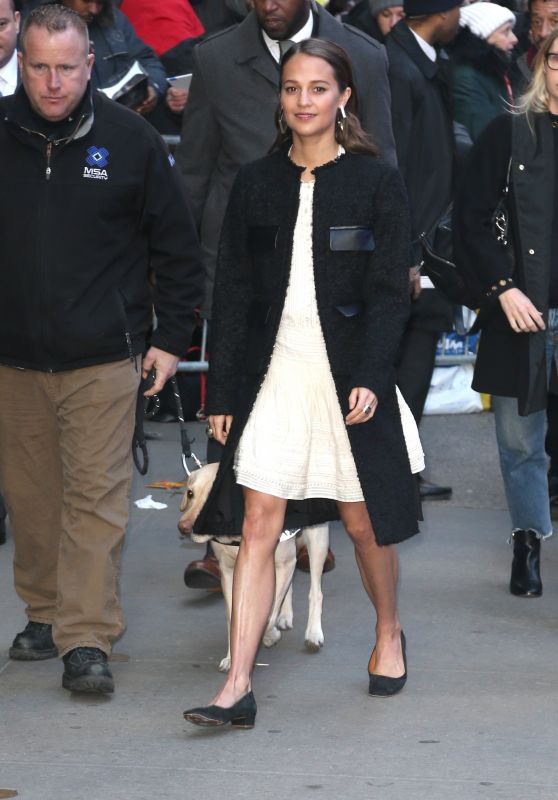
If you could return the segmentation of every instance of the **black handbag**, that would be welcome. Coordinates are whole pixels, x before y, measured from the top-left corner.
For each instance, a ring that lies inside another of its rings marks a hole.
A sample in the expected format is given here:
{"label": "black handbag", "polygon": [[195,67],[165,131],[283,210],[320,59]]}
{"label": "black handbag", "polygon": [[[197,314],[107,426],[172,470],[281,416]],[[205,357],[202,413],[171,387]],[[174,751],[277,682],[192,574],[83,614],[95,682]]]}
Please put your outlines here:
{"label": "black handbag", "polygon": [[[420,234],[418,238],[422,248],[421,270],[430,278],[435,287],[441,290],[452,302],[474,309],[480,305],[479,300],[466,285],[454,260],[452,228],[453,203],[451,203],[428,231]],[[512,160],[510,156],[505,185],[491,219],[492,227],[495,238],[502,246],[508,248],[509,240],[509,217],[507,202],[509,191]]]}

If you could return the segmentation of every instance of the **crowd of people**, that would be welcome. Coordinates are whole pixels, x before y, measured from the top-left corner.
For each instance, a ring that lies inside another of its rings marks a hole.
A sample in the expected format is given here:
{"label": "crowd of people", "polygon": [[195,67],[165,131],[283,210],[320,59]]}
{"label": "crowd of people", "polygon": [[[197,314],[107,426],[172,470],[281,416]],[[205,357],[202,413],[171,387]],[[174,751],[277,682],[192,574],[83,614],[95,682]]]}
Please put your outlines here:
{"label": "crowd of people", "polygon": [[[483,330],[473,386],[493,395],[497,440],[512,524],[513,555],[510,591],[519,597],[541,596],[540,541],[552,534],[550,503],[558,499],[558,410],[551,391],[558,377],[557,185],[554,179],[558,128],[558,0],[530,0],[528,8],[455,0],[366,0],[327,8],[310,0],[121,0],[0,0],[0,131],[3,261],[0,276],[0,486],[0,537],[8,513],[15,539],[15,589],[27,605],[28,625],[13,639],[11,659],[64,658],[63,686],[71,691],[112,692],[114,685],[107,658],[124,625],[117,592],[118,567],[127,517],[131,440],[138,387],[148,397],[161,390],[189,344],[196,306],[210,323],[211,353],[207,403],[210,460],[221,461],[215,484],[196,525],[202,534],[243,533],[235,575],[229,676],[211,704],[184,712],[193,724],[252,727],[256,712],[250,675],[273,595],[273,552],[281,532],[294,517],[301,525],[341,519],[353,543],[363,585],[376,612],[375,640],[369,664],[369,694],[387,696],[402,690],[407,674],[405,640],[397,610],[397,544],[417,533],[421,500],[450,498],[452,489],[416,476],[408,454],[417,442],[440,334],[454,325],[454,304],[421,270],[421,237],[454,202],[455,257]],[[143,93],[126,109],[104,97],[138,62]],[[190,571],[194,585],[214,585],[219,573],[209,551]],[[64,207],[71,235],[53,241],[54,220]],[[175,155],[169,155],[155,130],[181,133]],[[293,379],[297,386],[296,403],[285,402]],[[191,80],[175,86],[172,77],[191,75]]]}

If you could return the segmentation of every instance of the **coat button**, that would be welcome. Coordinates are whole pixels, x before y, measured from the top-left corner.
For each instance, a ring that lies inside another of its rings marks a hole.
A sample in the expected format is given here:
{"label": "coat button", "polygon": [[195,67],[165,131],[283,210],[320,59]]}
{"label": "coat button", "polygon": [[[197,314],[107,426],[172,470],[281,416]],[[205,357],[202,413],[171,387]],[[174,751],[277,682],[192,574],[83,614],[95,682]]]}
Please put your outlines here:
{"label": "coat button", "polygon": [[520,171],[524,171],[525,170],[525,166],[522,164],[520,164],[518,168],[519,168]]}
{"label": "coat button", "polygon": [[530,250],[528,251],[530,255],[534,255],[535,254],[535,250],[531,248],[532,249],[528,249]]}

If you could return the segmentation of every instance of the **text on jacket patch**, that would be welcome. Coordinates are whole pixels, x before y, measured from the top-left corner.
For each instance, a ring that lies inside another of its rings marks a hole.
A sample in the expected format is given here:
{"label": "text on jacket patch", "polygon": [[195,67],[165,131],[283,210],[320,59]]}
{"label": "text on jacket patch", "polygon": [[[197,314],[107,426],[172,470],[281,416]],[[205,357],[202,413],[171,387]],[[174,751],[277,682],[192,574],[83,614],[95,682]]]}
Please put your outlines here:
{"label": "text on jacket patch", "polygon": [[83,175],[84,178],[88,178],[104,180],[108,180],[108,175],[107,170],[103,169],[95,168],[91,168],[85,167]]}
{"label": "text on jacket patch", "polygon": [[108,174],[105,168],[109,160],[109,153],[107,149],[103,147],[92,146],[87,149],[86,160],[86,165],[84,169],[83,176],[85,178],[101,180],[108,180]]}

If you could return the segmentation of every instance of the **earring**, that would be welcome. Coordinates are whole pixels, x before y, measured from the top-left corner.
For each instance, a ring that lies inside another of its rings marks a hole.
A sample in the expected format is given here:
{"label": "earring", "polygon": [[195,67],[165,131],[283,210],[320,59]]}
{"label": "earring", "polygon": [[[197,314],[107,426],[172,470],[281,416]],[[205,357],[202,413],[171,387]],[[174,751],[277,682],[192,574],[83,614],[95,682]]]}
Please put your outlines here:
{"label": "earring", "polygon": [[280,113],[278,120],[278,124],[279,130],[282,135],[286,134],[289,128],[284,118],[284,111],[282,107]]}
{"label": "earring", "polygon": [[344,132],[344,128],[346,117],[346,115],[345,110],[343,106],[338,107],[337,124],[342,132],[343,130]]}

